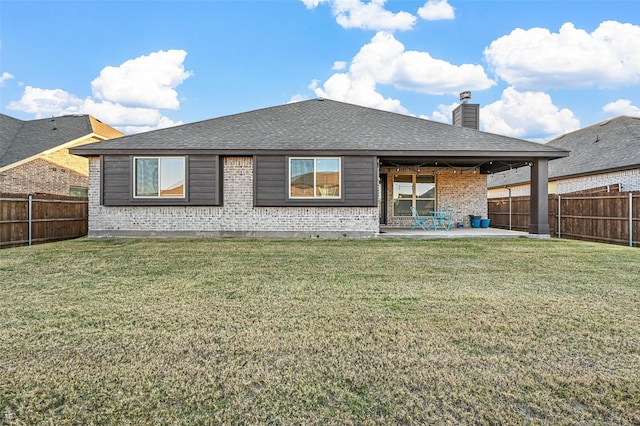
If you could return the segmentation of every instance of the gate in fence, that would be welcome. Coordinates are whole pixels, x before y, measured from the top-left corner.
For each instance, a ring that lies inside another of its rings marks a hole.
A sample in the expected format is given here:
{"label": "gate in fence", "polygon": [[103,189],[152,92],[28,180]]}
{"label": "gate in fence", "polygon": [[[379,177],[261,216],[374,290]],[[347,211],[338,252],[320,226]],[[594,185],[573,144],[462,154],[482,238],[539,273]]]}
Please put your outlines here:
{"label": "gate in fence", "polygon": [[87,234],[88,226],[88,199],[83,197],[75,197],[50,194],[0,194],[0,248],[19,246],[76,238]]}

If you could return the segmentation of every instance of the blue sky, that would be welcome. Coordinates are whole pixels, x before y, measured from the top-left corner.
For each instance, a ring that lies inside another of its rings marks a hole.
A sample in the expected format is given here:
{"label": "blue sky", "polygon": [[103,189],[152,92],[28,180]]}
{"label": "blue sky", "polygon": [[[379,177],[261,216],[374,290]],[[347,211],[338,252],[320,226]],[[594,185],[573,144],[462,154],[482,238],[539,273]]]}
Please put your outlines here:
{"label": "blue sky", "polygon": [[88,113],[128,134],[211,118],[320,96],[449,123],[460,91],[471,90],[473,103],[481,104],[481,129],[543,143],[558,135],[620,115],[640,116],[640,3],[636,0],[555,0],[330,0],[54,1],[0,0],[0,112],[14,117],[28,119],[75,113]]}

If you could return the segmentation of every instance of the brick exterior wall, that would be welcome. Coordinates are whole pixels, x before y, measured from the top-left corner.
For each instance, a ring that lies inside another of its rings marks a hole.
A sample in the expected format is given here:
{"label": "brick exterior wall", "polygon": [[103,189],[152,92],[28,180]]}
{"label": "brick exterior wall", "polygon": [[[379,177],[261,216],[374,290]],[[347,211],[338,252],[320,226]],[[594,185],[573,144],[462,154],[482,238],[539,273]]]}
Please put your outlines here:
{"label": "brick exterior wall", "polygon": [[[640,169],[632,169],[622,171],[597,174],[579,177],[556,180],[549,182],[549,194],[564,194],[602,187],[609,185],[625,184],[640,187]],[[511,196],[530,196],[530,187],[527,182],[526,184],[512,185]],[[509,196],[509,191],[505,188],[493,188],[488,191],[488,198],[503,198]]]}
{"label": "brick exterior wall", "polygon": [[557,193],[563,194],[580,191],[588,189],[601,187],[609,185],[615,185],[620,183],[634,185],[639,188],[640,184],[640,169],[632,169],[623,171],[600,174],[561,180],[557,181]]}
{"label": "brick exterior wall", "polygon": [[[426,175],[435,175],[436,183],[436,207],[451,205],[455,208],[454,222],[463,222],[467,228],[471,225],[468,215],[472,214],[487,217],[488,212],[487,201],[487,179],[485,175],[468,171],[461,172],[450,169],[435,169],[423,168],[420,173]],[[380,173],[387,173],[387,227],[410,227],[414,222],[413,218],[408,216],[393,216],[393,179],[395,174],[416,174],[416,169],[399,167],[401,168],[381,168]]]}
{"label": "brick exterior wall", "polygon": [[100,205],[100,162],[98,157],[92,157],[90,162],[89,219],[89,237],[134,236],[229,236],[320,237],[374,237],[379,231],[378,208],[288,207],[253,207],[253,163],[251,157],[230,157],[224,159],[224,205],[220,207],[140,207],[108,207]]}
{"label": "brick exterior wall", "polygon": [[[511,197],[526,196],[530,196],[530,187],[528,183],[527,184],[513,185],[509,185],[509,188],[511,188]],[[487,197],[488,199],[499,198],[504,198],[509,196],[509,189],[502,187],[500,188],[493,188],[488,190]],[[550,182],[549,189],[549,193],[552,193],[551,188],[552,186]]]}
{"label": "brick exterior wall", "polygon": [[[47,193],[61,195],[70,195],[70,187],[77,187],[88,188],[89,174],[88,159],[70,154],[68,148],[63,148],[46,154],[42,154],[37,158],[14,167],[9,167],[0,173],[0,187],[2,192],[26,194],[31,193]],[[76,146],[101,140],[95,137],[88,137],[73,145]]]}
{"label": "brick exterior wall", "polygon": [[[78,173],[77,171],[43,159],[36,159],[31,161],[4,171],[0,173],[0,188],[2,188],[2,192],[27,194],[30,193],[46,193],[62,195],[69,195],[71,186],[88,188],[89,179],[86,173]],[[82,160],[87,160],[80,157],[76,157]]]}

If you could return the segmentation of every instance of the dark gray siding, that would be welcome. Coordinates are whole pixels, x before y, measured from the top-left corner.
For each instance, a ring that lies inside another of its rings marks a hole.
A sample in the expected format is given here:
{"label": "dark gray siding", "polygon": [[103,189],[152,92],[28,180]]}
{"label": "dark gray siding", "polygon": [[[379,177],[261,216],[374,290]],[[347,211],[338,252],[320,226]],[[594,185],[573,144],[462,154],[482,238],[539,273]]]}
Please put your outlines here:
{"label": "dark gray siding", "polygon": [[287,156],[255,156],[254,161],[254,198],[256,206],[267,207],[325,206],[342,207],[375,207],[377,203],[376,193],[377,187],[377,174],[376,157],[368,156],[348,156],[342,157],[342,183],[343,193],[341,199],[305,200],[292,200],[288,198],[287,163]]}
{"label": "dark gray siding", "polygon": [[106,205],[129,205],[132,199],[132,158],[127,155],[116,155],[112,156],[101,156],[101,204]]}
{"label": "dark gray siding", "polygon": [[286,189],[287,172],[286,157],[282,156],[256,156],[254,159],[254,204],[257,206],[279,206],[286,205],[286,200],[287,196]]}
{"label": "dark gray siding", "polygon": [[210,155],[197,155],[186,156],[186,199],[134,199],[132,193],[133,179],[132,174],[134,157],[129,155],[106,155],[101,158],[101,204],[108,206],[153,205],[163,206],[182,205],[200,206],[221,204],[221,196],[220,162],[218,156]]}
{"label": "dark gray siding", "polygon": [[344,157],[344,176],[343,180],[344,184],[344,194],[346,205],[353,206],[362,206],[373,207],[377,206],[377,188],[378,182],[377,159],[374,157]]}
{"label": "dark gray siding", "polygon": [[209,156],[188,156],[188,205],[218,205],[222,204],[221,193],[221,180],[220,162],[219,157],[211,155]]}
{"label": "dark gray siding", "polygon": [[452,124],[455,126],[470,128],[478,130],[479,128],[479,104],[461,104],[453,110],[452,115]]}

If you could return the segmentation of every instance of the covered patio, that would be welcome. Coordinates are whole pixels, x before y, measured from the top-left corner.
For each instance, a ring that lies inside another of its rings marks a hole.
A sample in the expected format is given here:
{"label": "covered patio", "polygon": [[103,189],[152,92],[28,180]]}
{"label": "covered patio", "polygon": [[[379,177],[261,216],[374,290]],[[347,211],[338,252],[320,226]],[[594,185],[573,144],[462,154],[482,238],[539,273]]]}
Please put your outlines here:
{"label": "covered patio", "polygon": [[[451,206],[455,209],[453,221],[465,223],[465,230],[474,231],[471,235],[477,235],[482,232],[470,227],[469,215],[487,217],[487,175],[523,166],[529,166],[531,177],[531,198],[529,235],[549,235],[548,212],[548,167],[549,159],[541,156],[551,154],[540,151],[481,152],[476,150],[459,151],[458,157],[444,157],[434,152],[427,156],[397,157],[378,157],[379,165],[379,196],[380,224],[381,228],[399,229],[410,226],[414,223],[409,207],[415,208],[420,216],[427,216],[433,211],[438,210],[444,206]],[[558,157],[568,153],[553,153]],[[461,229],[455,229],[459,235]]]}

